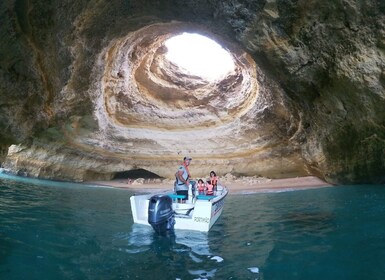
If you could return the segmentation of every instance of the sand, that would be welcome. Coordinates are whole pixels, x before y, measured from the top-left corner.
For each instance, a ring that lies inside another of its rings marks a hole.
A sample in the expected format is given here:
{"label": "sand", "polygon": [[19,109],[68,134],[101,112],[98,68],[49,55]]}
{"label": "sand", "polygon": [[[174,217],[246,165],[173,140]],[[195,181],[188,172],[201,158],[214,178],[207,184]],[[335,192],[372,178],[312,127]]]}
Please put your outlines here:
{"label": "sand", "polygon": [[[299,190],[319,188],[324,187],[330,187],[331,185],[314,176],[307,176],[305,177],[301,177],[281,179],[273,179],[254,177],[231,178],[227,177],[220,179],[220,182],[228,188],[230,194],[240,194],[278,192]],[[172,190],[173,188],[173,180],[169,180],[139,179],[135,180],[119,179],[108,181],[90,181],[84,183],[95,185],[110,187],[129,189],[138,192],[152,192]]]}

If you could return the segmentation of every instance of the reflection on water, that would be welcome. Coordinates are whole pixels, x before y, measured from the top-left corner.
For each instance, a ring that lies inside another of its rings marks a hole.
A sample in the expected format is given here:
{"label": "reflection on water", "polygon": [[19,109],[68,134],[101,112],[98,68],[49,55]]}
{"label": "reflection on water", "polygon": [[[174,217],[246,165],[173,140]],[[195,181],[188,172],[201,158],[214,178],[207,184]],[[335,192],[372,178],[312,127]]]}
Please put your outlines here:
{"label": "reflection on water", "polygon": [[161,248],[168,248],[172,250],[179,251],[190,251],[197,255],[202,255],[209,256],[211,255],[208,243],[208,234],[204,232],[193,231],[179,230],[175,233],[169,233],[164,236],[160,236],[154,233],[154,231],[151,227],[143,225],[137,224],[133,224],[128,239],[128,243],[132,249],[129,249],[131,253],[137,253],[143,251],[148,250],[152,244],[157,243],[157,242],[166,245],[164,246],[158,246]]}
{"label": "reflection on water", "polygon": [[385,265],[382,259],[385,254],[385,189],[378,186],[351,186],[283,193],[228,196],[222,216],[208,233],[181,230],[167,236],[157,236],[149,226],[133,225],[129,203],[130,191],[125,190],[90,187],[74,184],[50,184],[33,181],[14,182],[7,179],[0,180],[0,279],[179,279],[310,279],[314,280],[329,279],[385,279]]}
{"label": "reflection on water", "polygon": [[133,224],[131,233],[129,234],[128,239],[129,248],[127,250],[128,253],[138,253],[146,251],[150,249],[150,245],[154,242],[154,239],[152,234],[153,232],[152,228],[144,225]]}
{"label": "reflection on water", "polygon": [[[193,231],[178,230],[177,232],[172,233],[162,236],[155,234],[151,227],[143,225],[133,224],[131,231],[128,237],[128,247],[125,252],[132,254],[140,254],[146,252],[156,255],[161,261],[162,259],[167,260],[169,265],[181,266],[181,264],[189,264],[190,269],[186,271],[186,267],[183,266],[183,270],[175,271],[173,275],[178,275],[178,277],[186,277],[186,273],[193,276],[202,277],[203,279],[215,277],[216,268],[211,268],[213,264],[218,263],[223,261],[222,257],[211,254],[208,241],[208,233]],[[191,269],[191,267],[196,267],[196,269]]]}

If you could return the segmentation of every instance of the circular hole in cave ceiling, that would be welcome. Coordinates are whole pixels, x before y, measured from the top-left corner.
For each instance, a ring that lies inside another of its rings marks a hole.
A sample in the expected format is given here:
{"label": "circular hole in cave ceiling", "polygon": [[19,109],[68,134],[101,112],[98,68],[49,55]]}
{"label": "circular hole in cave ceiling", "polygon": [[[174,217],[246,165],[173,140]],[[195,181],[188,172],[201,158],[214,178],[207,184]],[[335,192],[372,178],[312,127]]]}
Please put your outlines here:
{"label": "circular hole in cave ceiling", "polygon": [[183,33],[183,34],[172,37],[164,42],[167,48],[166,58],[172,63],[176,64],[180,69],[180,71],[188,75],[194,75],[212,82],[222,79],[231,72],[234,71],[235,66],[230,54],[217,43],[209,38],[195,33]]}
{"label": "circular hole in cave ceiling", "polygon": [[[142,28],[112,42],[104,54],[104,67],[102,77],[101,94],[99,100],[103,105],[106,123],[110,123],[123,129],[145,129],[171,132],[201,129],[215,129],[232,122],[247,113],[254,105],[257,97],[258,87],[256,77],[256,67],[252,58],[242,50],[206,30],[180,23],[171,23],[167,24],[156,24]],[[214,78],[208,78],[203,74],[189,70],[185,71],[168,54],[169,43],[178,38],[187,32],[206,36],[206,40],[212,39],[220,42],[232,63],[230,69]]]}

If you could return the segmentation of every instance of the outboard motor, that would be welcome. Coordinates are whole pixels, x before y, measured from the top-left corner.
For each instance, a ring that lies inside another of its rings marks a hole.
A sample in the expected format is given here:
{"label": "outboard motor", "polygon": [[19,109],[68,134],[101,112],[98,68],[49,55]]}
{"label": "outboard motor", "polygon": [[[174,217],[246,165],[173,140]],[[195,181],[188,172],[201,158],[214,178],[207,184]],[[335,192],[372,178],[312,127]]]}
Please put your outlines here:
{"label": "outboard motor", "polygon": [[172,199],[167,195],[155,195],[150,198],[148,212],[148,222],[158,234],[164,234],[169,230],[173,230],[175,222],[174,216],[174,212],[172,208]]}

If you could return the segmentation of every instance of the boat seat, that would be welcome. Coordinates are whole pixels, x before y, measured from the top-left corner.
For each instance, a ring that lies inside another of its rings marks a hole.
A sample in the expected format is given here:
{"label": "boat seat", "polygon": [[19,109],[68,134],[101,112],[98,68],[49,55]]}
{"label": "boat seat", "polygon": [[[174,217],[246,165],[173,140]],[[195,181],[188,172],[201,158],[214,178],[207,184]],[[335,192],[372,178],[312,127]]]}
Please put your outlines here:
{"label": "boat seat", "polygon": [[168,194],[169,197],[174,200],[178,199],[182,199],[186,197],[183,195],[172,194]]}
{"label": "boat seat", "polygon": [[199,195],[198,194],[197,199],[204,200],[210,200],[215,198],[217,196],[211,195],[207,196],[209,195]]}

